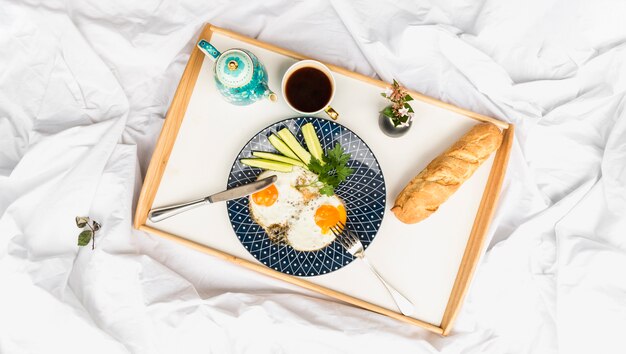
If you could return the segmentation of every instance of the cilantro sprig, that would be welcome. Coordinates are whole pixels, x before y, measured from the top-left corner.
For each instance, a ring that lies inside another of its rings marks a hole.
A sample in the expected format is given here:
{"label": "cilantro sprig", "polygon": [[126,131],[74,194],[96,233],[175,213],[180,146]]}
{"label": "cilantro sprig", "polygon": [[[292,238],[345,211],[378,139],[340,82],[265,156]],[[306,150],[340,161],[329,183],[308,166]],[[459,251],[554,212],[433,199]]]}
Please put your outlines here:
{"label": "cilantro sprig", "polygon": [[322,161],[312,156],[310,162],[307,167],[312,172],[318,174],[318,184],[320,194],[328,196],[333,196],[335,188],[355,171],[346,165],[350,158],[350,154],[346,154],[340,144],[338,142],[333,149],[327,150],[325,154],[322,157]]}

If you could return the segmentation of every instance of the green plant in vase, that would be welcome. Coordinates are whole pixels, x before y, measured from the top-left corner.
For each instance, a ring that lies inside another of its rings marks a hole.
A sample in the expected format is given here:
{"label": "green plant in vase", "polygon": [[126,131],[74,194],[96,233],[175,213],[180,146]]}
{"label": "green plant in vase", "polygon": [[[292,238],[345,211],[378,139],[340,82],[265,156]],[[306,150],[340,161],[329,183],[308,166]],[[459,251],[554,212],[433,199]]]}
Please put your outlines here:
{"label": "green plant in vase", "polygon": [[387,135],[393,137],[398,137],[407,133],[411,126],[414,114],[414,110],[408,102],[414,100],[400,84],[394,79],[392,85],[388,88],[381,95],[392,103],[387,106],[380,112],[379,121],[379,125],[382,131]]}

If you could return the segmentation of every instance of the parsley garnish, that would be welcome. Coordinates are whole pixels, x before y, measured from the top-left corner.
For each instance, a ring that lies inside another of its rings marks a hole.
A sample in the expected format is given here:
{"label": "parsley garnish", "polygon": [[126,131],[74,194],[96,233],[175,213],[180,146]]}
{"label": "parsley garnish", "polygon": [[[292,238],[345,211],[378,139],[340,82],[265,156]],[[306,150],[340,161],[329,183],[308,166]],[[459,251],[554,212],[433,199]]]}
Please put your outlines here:
{"label": "parsley garnish", "polygon": [[333,149],[326,151],[325,155],[322,158],[323,162],[312,156],[308,168],[312,172],[316,173],[318,176],[318,183],[320,195],[333,196],[335,188],[354,172],[351,168],[347,167],[347,163],[350,158],[350,154],[345,154],[343,149],[338,142]]}

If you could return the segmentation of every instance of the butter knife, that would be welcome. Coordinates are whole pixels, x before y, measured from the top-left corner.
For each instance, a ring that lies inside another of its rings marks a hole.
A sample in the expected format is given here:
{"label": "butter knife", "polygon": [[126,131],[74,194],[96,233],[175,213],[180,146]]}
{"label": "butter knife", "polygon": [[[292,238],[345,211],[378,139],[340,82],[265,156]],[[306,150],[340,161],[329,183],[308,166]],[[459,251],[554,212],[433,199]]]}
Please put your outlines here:
{"label": "butter knife", "polygon": [[254,182],[220,192],[197,200],[151,209],[148,215],[149,220],[154,223],[161,221],[170,217],[202,205],[224,201],[235,199],[249,195],[264,189],[272,184],[276,181],[277,177],[274,175]]}

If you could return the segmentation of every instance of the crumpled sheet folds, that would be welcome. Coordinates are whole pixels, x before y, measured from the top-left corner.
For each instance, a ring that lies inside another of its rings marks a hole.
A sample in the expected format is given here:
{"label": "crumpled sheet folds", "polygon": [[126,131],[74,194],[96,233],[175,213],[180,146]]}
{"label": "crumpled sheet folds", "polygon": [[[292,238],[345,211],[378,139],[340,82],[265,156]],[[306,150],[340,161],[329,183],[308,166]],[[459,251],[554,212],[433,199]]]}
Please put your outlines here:
{"label": "crumpled sheet folds", "polygon": [[[0,353],[207,353],[298,353],[371,352],[416,353],[623,353],[626,349],[626,276],[626,126],[625,105],[626,77],[626,4],[615,1],[578,2],[444,1],[221,2],[217,1],[16,1],[2,0],[0,6],[0,166]],[[516,124],[516,136],[500,205],[493,222],[492,239],[452,335],[443,338],[376,314],[351,307],[237,267],[130,228],[134,204],[164,116],[197,35],[206,21],[390,82],[394,77],[406,86],[426,94]],[[96,240],[96,249],[77,248],[74,216],[87,214],[104,225]]]}

